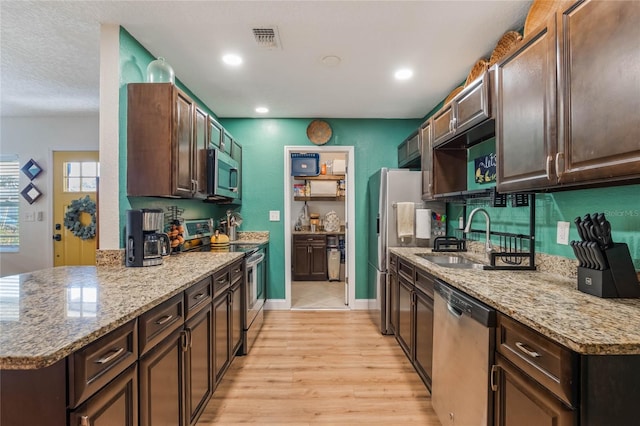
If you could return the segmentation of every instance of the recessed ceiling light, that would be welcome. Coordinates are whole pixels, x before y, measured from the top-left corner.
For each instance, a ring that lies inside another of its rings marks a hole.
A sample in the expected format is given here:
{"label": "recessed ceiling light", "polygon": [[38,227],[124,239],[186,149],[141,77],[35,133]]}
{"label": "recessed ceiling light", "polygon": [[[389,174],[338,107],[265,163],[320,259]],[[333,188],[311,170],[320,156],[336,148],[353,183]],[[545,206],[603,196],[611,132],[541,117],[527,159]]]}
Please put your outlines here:
{"label": "recessed ceiling light", "polygon": [[394,75],[397,80],[405,80],[410,79],[413,75],[413,71],[410,69],[408,69],[404,68],[406,69],[401,69],[397,71],[396,71]]}
{"label": "recessed ceiling light", "polygon": [[265,107],[257,107],[256,106],[255,111],[260,114],[265,114],[269,112],[269,109]]}
{"label": "recessed ceiling light", "polygon": [[242,64],[242,59],[239,55],[233,54],[227,54],[222,57],[223,62],[229,65],[233,66],[237,66],[241,64]]}
{"label": "recessed ceiling light", "polygon": [[334,55],[329,55],[322,57],[321,62],[326,66],[330,67],[334,67],[340,64],[341,60],[342,59],[338,56]]}

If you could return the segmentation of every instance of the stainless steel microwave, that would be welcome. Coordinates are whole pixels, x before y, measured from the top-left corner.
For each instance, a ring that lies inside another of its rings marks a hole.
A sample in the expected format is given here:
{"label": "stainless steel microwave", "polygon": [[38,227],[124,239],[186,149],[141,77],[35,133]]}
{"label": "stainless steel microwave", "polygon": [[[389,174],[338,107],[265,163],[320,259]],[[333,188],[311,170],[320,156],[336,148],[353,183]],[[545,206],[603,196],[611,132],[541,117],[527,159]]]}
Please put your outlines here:
{"label": "stainless steel microwave", "polygon": [[207,149],[207,187],[208,199],[217,201],[238,199],[239,173],[239,163],[228,154],[216,148],[211,149]]}

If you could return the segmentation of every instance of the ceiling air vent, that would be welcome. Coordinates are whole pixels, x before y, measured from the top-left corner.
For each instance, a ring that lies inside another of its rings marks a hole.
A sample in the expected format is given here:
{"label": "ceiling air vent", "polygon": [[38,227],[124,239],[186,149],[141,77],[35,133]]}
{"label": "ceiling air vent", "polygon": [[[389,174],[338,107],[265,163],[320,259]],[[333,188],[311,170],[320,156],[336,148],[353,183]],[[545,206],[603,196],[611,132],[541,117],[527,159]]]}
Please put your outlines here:
{"label": "ceiling air vent", "polygon": [[274,27],[266,27],[254,28],[252,29],[255,39],[256,43],[261,47],[267,49],[281,49],[281,44],[278,33],[277,27],[273,26]]}

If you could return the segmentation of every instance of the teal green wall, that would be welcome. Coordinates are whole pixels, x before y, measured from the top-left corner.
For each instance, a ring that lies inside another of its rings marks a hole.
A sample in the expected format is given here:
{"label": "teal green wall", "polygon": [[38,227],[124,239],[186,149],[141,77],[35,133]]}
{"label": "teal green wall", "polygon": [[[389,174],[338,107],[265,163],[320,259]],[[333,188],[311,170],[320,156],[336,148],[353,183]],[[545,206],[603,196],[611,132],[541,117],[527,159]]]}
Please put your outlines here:
{"label": "teal green wall", "polygon": [[[169,199],[150,197],[130,197],[126,196],[127,188],[127,83],[146,82],[146,69],[148,64],[156,58],[128,33],[122,26],[120,32],[120,67],[119,110],[119,215],[121,247],[124,247],[124,231],[126,210],[144,208],[165,208],[169,206],[177,206],[184,210],[183,217],[188,219],[213,217],[218,218],[222,217],[228,208],[234,208],[234,206],[223,206],[205,203],[197,200]],[[214,112],[206,105],[176,77],[176,86],[187,93],[197,104],[211,115],[217,118]],[[159,57],[162,52],[158,52]]]}
{"label": "teal green wall", "polygon": [[[241,213],[247,230],[270,230],[270,279],[269,298],[285,298],[284,267],[284,222],[269,222],[268,210],[284,210],[284,146],[314,146],[307,140],[306,129],[312,119],[248,119],[221,119],[222,124],[243,144],[243,203]],[[355,146],[355,231],[357,243],[356,264],[356,299],[374,298],[376,294],[370,294],[367,284],[367,243],[366,188],[369,177],[380,167],[397,167],[397,145],[419,126],[420,120],[340,119],[326,119],[332,127],[333,136],[325,146]]]}

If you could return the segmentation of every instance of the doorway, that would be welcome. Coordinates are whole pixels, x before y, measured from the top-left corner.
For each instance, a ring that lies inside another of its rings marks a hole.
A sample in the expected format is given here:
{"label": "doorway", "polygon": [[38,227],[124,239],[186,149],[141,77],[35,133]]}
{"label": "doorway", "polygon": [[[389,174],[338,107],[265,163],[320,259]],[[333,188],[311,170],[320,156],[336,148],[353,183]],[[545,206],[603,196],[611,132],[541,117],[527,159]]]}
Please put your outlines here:
{"label": "doorway", "polygon": [[[53,211],[54,237],[53,242],[54,266],[95,265],[97,242],[97,221],[95,217],[97,213],[96,205],[99,175],[99,151],[53,151]],[[78,224],[74,230],[71,221]],[[76,206],[69,212],[69,205]]]}
{"label": "doorway", "polygon": [[[355,188],[354,179],[354,148],[349,146],[331,147],[288,146],[284,148],[285,160],[284,181],[285,259],[285,303],[279,309],[353,309],[355,301],[355,263],[349,260],[355,258],[355,248],[354,227],[348,225],[354,221],[355,213],[353,198]],[[316,177],[293,176],[291,154],[317,154],[320,164],[326,166],[326,172]]]}

